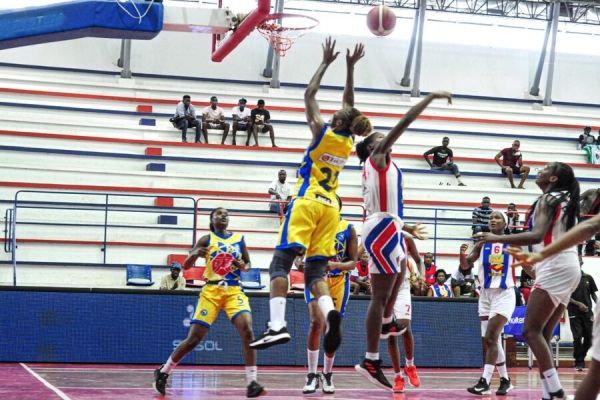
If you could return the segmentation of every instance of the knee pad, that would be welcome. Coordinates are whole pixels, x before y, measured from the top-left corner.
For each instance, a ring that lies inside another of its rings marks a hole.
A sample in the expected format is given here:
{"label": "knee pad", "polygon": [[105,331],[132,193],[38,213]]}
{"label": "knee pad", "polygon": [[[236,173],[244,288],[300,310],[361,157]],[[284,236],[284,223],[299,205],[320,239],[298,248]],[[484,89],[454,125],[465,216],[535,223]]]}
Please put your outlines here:
{"label": "knee pad", "polygon": [[325,272],[325,268],[328,262],[328,260],[324,258],[318,259],[307,260],[305,264],[304,274],[305,282],[306,287],[310,290],[313,283],[317,281],[322,280]]}
{"label": "knee pad", "polygon": [[292,249],[285,249],[281,250],[275,250],[273,258],[269,267],[269,272],[271,280],[276,277],[284,277],[287,279],[296,256],[296,251]]}

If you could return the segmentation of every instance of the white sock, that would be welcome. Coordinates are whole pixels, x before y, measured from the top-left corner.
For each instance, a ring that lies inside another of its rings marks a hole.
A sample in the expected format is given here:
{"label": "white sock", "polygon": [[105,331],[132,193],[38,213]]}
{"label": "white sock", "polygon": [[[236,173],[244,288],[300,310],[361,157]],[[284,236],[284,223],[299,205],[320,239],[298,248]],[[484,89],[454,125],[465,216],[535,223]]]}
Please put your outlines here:
{"label": "white sock", "polygon": [[494,365],[486,364],[484,366],[484,370],[482,376],[486,381],[488,385],[490,384],[492,375],[495,368],[495,366]]}
{"label": "white sock", "polygon": [[463,182],[462,181],[460,178],[460,176],[455,178],[457,179],[457,181],[459,184]]}
{"label": "white sock", "polygon": [[318,349],[314,351],[307,349],[308,368],[308,372],[310,373],[314,373],[316,374],[318,366],[319,355],[319,351]]}
{"label": "white sock", "polygon": [[382,324],[386,324],[391,323],[391,322],[393,318],[393,316],[389,316],[391,317],[383,317],[382,322]]}
{"label": "white sock", "polygon": [[402,372],[397,372],[396,371],[395,376],[400,377],[402,377]]}
{"label": "white sock", "polygon": [[246,375],[247,383],[249,386],[252,382],[253,381],[257,381],[257,366],[252,366],[248,367],[247,365],[246,370]]}
{"label": "white sock", "polygon": [[319,296],[318,303],[319,309],[320,309],[324,317],[327,318],[329,312],[335,309],[334,304],[332,299],[330,295]]}
{"label": "white sock", "polygon": [[545,399],[551,399],[551,397],[549,393],[548,385],[546,379],[541,378],[543,379],[541,379],[543,393],[542,398]]}
{"label": "white sock", "polygon": [[413,366],[414,360],[415,359],[410,359],[406,358],[405,361],[405,368],[409,368]]}
{"label": "white sock", "polygon": [[330,359],[325,353],[324,360],[324,364],[323,373],[327,374],[328,373],[332,372],[332,369],[335,357],[335,353]]}
{"label": "white sock", "polygon": [[379,353],[373,353],[367,352],[365,358],[372,360],[379,360]]}
{"label": "white sock", "polygon": [[497,365],[496,367],[501,378],[509,379],[509,376],[508,376],[506,364],[501,364],[503,365]]}
{"label": "white sock", "polygon": [[285,321],[286,299],[283,297],[275,297],[270,299],[270,316],[271,330],[278,331],[285,326]]}
{"label": "white sock", "polygon": [[169,358],[162,368],[161,368],[160,372],[168,374],[174,369],[177,364],[169,356]]}
{"label": "white sock", "polygon": [[552,368],[548,370],[543,372],[546,382],[548,386],[548,389],[550,393],[554,393],[562,389],[561,383],[560,382],[559,377],[555,368]]}

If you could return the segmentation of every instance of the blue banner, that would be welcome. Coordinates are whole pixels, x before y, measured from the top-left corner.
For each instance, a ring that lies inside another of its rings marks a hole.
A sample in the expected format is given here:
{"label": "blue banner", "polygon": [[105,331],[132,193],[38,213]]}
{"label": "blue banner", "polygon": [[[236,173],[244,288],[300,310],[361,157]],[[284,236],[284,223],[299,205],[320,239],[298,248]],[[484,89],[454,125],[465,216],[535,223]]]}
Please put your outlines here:
{"label": "blue banner", "polygon": [[[522,336],[522,332],[525,319],[526,310],[526,306],[520,306],[515,308],[513,314],[504,329],[504,334],[507,335],[513,336],[517,342],[526,342]],[[557,324],[553,333],[553,336],[560,337],[560,324]]]}

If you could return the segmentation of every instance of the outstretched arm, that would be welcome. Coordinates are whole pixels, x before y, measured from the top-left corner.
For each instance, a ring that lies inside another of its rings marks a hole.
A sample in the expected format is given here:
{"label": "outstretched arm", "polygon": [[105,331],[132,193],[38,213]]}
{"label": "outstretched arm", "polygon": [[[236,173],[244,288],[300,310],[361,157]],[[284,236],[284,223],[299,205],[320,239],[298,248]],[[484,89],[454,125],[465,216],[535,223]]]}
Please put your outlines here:
{"label": "outstretched arm", "polygon": [[424,99],[416,105],[411,108],[402,118],[398,123],[377,146],[372,152],[371,156],[379,168],[384,168],[387,163],[387,155],[392,146],[408,127],[425,109],[433,100],[443,98],[447,99],[450,105],[452,102],[452,93],[440,91],[431,93]]}
{"label": "outstretched arm", "polygon": [[205,235],[199,239],[197,243],[191,251],[189,255],[184,262],[183,269],[187,270],[194,267],[195,263],[198,258],[206,256],[207,246],[209,238],[209,235]]}
{"label": "outstretched arm", "polygon": [[350,55],[350,49],[347,49],[346,61],[347,63],[347,70],[346,83],[343,95],[343,107],[354,107],[354,83],[353,81],[354,67],[357,61],[363,57],[364,57],[364,46],[361,42],[355,46],[354,54]]}
{"label": "outstretched arm", "polygon": [[328,37],[323,47],[323,60],[309,83],[304,95],[307,121],[313,135],[313,141],[317,138],[325,124],[320,114],[320,109],[317,101],[316,100],[316,94],[320,86],[322,78],[328,67],[337,57],[339,53],[334,51],[335,41],[332,42],[331,37]]}

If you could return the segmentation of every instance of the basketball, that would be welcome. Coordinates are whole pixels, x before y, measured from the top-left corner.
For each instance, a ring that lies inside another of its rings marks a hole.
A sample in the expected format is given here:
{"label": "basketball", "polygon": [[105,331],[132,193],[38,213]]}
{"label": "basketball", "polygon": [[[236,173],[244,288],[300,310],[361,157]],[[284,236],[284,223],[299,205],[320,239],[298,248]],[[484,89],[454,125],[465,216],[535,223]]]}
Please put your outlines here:
{"label": "basketball", "polygon": [[386,36],[393,32],[396,24],[396,15],[392,9],[384,5],[380,5],[372,8],[367,15],[367,25],[369,29],[374,35],[379,36]]}

